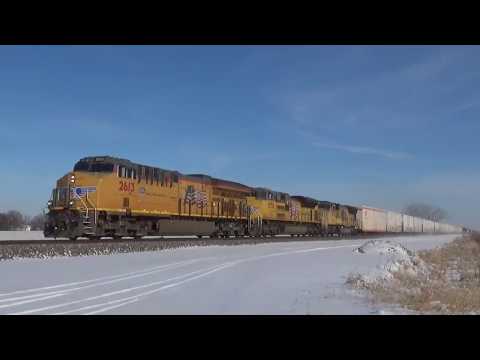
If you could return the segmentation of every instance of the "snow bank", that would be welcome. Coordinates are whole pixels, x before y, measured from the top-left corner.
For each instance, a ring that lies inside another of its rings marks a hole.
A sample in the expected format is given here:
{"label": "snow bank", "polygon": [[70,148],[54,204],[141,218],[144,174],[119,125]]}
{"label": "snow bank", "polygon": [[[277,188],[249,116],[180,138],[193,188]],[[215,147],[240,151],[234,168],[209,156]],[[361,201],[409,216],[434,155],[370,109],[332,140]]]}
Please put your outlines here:
{"label": "snow bank", "polygon": [[388,240],[372,240],[367,242],[358,248],[354,249],[353,251],[360,254],[367,254],[379,257],[378,265],[372,270],[365,274],[359,274],[351,281],[355,287],[364,287],[374,283],[380,280],[391,280],[396,272],[402,271],[402,273],[415,276],[421,273],[426,273],[427,268],[422,259],[417,256],[416,253],[406,248],[397,242]]}

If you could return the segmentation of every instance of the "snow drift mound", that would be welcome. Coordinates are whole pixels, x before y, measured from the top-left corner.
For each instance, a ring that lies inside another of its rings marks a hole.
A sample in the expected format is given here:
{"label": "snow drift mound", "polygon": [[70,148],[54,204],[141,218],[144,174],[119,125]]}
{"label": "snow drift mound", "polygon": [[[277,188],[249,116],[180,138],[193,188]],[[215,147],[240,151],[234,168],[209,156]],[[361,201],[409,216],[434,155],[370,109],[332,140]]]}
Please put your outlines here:
{"label": "snow drift mound", "polygon": [[358,274],[349,278],[348,282],[357,287],[366,287],[381,280],[393,280],[395,273],[400,272],[412,276],[416,276],[420,274],[426,274],[428,270],[422,259],[421,259],[412,251],[406,248],[400,244],[393,241],[372,240],[367,242],[353,251],[362,254],[373,254],[379,256],[379,264],[372,272],[365,274]]}
{"label": "snow drift mound", "polygon": [[353,251],[363,253],[377,253],[383,255],[391,255],[397,257],[406,258],[410,257],[414,255],[414,253],[406,248],[400,244],[389,240],[384,241],[380,240],[370,240],[358,248]]}

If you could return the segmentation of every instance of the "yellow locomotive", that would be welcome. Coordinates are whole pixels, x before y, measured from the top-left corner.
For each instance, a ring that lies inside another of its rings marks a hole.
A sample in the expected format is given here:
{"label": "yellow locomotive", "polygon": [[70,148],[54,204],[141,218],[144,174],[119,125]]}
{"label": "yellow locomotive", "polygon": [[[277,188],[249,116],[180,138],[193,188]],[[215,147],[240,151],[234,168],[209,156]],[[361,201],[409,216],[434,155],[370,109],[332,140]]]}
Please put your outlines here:
{"label": "yellow locomotive", "polygon": [[200,174],[185,175],[179,172],[134,163],[128,160],[105,156],[83,158],[75,164],[73,170],[58,180],[48,205],[49,210],[44,231],[46,237],[67,237],[73,240],[79,237],[97,238],[102,237],[139,237],[157,235],[190,235],[218,237],[237,236],[259,236],[283,234],[298,235],[336,234],[356,231],[356,208],[270,190],[265,188],[254,188],[245,185]]}

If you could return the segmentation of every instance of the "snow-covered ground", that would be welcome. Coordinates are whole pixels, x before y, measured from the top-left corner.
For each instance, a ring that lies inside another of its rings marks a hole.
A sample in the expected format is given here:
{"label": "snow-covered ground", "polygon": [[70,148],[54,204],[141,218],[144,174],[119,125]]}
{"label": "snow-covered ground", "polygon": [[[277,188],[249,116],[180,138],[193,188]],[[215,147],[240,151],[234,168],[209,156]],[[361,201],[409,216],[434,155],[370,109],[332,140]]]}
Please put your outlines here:
{"label": "snow-covered ground", "polygon": [[15,240],[44,240],[45,238],[43,234],[43,231],[0,231],[0,241]]}
{"label": "snow-covered ground", "polygon": [[[352,272],[366,273],[383,261],[378,252],[361,253],[352,251],[368,240],[358,240],[301,241],[235,246],[214,246],[176,249],[162,251],[99,256],[45,259],[20,259],[0,263],[0,314],[361,314],[382,313],[382,309],[376,308],[344,285],[347,275]],[[453,240],[457,235],[427,235],[423,236],[383,238],[397,242],[412,250],[431,248]]]}

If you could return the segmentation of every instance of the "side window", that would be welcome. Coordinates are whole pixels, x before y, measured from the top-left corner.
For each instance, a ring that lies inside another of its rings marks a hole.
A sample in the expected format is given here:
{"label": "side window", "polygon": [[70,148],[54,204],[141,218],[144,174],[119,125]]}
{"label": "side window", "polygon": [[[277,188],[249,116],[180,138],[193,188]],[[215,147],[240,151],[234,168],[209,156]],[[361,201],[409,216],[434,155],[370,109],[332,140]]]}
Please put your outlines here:
{"label": "side window", "polygon": [[54,205],[55,205],[56,201],[56,189],[53,189],[52,192],[51,199]]}
{"label": "side window", "polygon": [[119,166],[119,177],[121,177],[125,178],[126,176],[126,168],[123,166]]}

